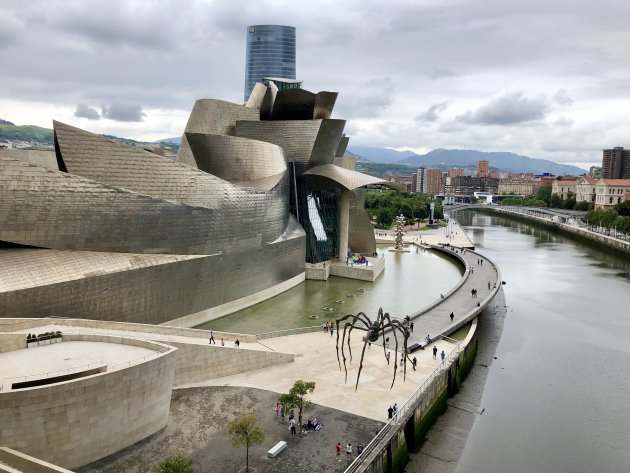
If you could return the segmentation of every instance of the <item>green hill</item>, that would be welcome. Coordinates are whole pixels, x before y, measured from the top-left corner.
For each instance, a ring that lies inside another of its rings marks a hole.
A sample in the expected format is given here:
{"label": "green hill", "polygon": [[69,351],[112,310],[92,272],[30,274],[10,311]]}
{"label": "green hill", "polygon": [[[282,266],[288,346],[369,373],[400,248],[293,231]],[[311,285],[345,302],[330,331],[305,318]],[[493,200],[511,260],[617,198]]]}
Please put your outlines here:
{"label": "green hill", "polygon": [[0,127],[0,140],[21,141],[33,141],[41,144],[52,145],[53,143],[53,130],[31,125],[20,126],[12,125],[5,125]]}

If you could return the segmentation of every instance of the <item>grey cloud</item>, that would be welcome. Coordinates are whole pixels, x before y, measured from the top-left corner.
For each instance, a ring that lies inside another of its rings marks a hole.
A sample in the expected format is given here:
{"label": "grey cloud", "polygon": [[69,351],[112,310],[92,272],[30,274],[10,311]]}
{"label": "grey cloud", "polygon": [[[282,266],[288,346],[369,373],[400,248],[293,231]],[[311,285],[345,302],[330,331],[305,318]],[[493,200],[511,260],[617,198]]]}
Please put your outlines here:
{"label": "grey cloud", "polygon": [[574,124],[574,120],[563,117],[560,117],[554,121],[553,125],[557,127],[569,127],[573,125]]}
{"label": "grey cloud", "polygon": [[474,111],[469,111],[456,117],[457,120],[471,124],[494,125],[506,125],[543,120],[550,109],[550,105],[547,102],[544,97],[529,98],[524,96],[522,92],[513,92],[491,100]]}
{"label": "grey cloud", "polygon": [[347,93],[341,94],[336,103],[335,114],[344,119],[357,118],[363,117],[368,118],[372,118],[380,116],[384,110],[388,108],[394,99],[396,86],[393,80],[389,76],[367,79],[363,84]]}
{"label": "grey cloud", "polygon": [[436,121],[440,113],[446,109],[448,105],[447,102],[437,103],[432,105],[423,113],[417,116],[414,120],[418,121],[432,122]]}
{"label": "grey cloud", "polygon": [[102,117],[110,119],[125,122],[141,122],[146,115],[142,110],[140,105],[122,102],[115,102],[110,105],[102,107]]}
{"label": "grey cloud", "polygon": [[570,97],[565,89],[559,89],[554,96],[554,102],[560,105],[565,105],[569,106],[573,104],[574,100]]}
{"label": "grey cloud", "polygon": [[448,68],[435,68],[429,73],[428,77],[432,80],[435,80],[447,78],[453,78],[460,77],[460,74]]}
{"label": "grey cloud", "polygon": [[95,109],[83,103],[79,103],[76,108],[74,114],[75,117],[86,118],[92,120],[100,120],[100,116],[99,112]]}

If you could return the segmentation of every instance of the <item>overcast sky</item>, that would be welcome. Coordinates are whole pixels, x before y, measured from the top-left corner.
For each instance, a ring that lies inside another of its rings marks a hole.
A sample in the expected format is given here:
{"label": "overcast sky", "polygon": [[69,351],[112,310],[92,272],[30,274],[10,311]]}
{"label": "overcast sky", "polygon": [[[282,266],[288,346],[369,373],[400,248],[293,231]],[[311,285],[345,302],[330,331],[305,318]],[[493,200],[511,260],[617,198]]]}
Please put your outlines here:
{"label": "overcast sky", "polygon": [[346,130],[353,145],[409,148],[422,153],[435,148],[465,148],[486,151],[507,151],[583,166],[601,163],[601,148],[630,145],[630,0],[536,0],[300,1],[230,0],[224,1],[0,0],[0,117],[21,124],[51,127],[53,118],[91,131],[144,140],[150,140],[181,135],[194,100],[201,97],[240,102],[244,81],[246,25],[283,24],[297,27],[297,74],[309,91],[327,90],[340,92],[333,117],[348,119]]}

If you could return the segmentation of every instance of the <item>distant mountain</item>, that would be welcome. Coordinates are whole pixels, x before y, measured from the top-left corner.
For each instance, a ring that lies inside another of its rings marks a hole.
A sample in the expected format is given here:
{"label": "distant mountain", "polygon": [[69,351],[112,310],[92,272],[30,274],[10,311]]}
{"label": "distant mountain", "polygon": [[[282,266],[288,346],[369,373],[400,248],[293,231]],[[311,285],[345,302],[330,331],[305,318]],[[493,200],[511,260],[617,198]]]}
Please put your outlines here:
{"label": "distant mountain", "polygon": [[541,174],[547,172],[556,175],[579,175],[589,172],[576,166],[560,164],[545,159],[536,159],[508,152],[484,152],[473,150],[456,150],[436,149],[424,155],[413,155],[398,162],[402,164],[406,164],[418,167],[425,167],[442,165],[457,166],[474,166],[478,160],[488,160],[490,166],[504,172],[527,173]]}
{"label": "distant mountain", "polygon": [[163,139],[156,141],[156,143],[171,143],[175,144],[180,145],[181,141],[181,135],[180,137],[176,137]]}
{"label": "distant mountain", "polygon": [[49,145],[53,145],[53,133],[51,129],[44,128],[32,125],[18,126],[10,124],[5,124],[0,127],[0,140],[17,141],[25,141],[34,142],[40,144]]}
{"label": "distant mountain", "polygon": [[352,146],[348,146],[347,150],[358,156],[370,161],[377,163],[386,163],[391,164],[396,163],[407,157],[414,155],[414,153],[410,151],[397,151],[392,149],[386,148]]}

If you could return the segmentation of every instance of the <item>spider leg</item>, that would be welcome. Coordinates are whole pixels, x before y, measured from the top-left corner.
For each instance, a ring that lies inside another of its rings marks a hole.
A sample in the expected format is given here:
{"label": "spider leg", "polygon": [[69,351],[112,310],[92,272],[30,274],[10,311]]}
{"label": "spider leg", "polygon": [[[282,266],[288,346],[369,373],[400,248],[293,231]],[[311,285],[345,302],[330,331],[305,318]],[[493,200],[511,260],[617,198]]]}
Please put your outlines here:
{"label": "spider leg", "polygon": [[[398,355],[398,340],[396,334],[395,325],[393,324],[391,319],[388,313],[385,313],[383,317],[389,322],[385,325],[385,329],[391,327],[392,331],[392,335],[394,336],[395,342],[395,347],[396,359]],[[392,389],[395,382],[397,369],[398,365],[397,364],[397,360],[395,360],[394,363],[394,373],[392,383],[390,387],[390,389]]]}
{"label": "spider leg", "polygon": [[[350,318],[352,318],[354,323],[355,320],[356,322],[356,316],[351,314],[346,315],[336,320],[337,336],[336,341],[336,345],[337,357],[340,370],[341,370],[341,361],[339,357],[339,339],[340,329],[339,331],[340,322],[342,322]],[[345,330],[344,332],[344,337],[342,337],[342,350],[345,337]]]}
{"label": "spider leg", "polygon": [[358,371],[357,378],[355,386],[355,391],[358,390],[358,384],[361,372],[363,367],[363,363],[365,351],[369,341],[367,340],[366,340],[363,347],[361,356],[360,363]]}

